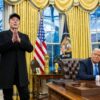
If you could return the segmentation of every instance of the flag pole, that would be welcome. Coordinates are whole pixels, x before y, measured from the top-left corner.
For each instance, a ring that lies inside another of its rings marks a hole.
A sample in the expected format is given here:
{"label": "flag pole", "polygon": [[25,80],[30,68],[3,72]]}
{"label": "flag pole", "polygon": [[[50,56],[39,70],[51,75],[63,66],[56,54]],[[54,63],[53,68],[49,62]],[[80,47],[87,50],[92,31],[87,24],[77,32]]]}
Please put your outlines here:
{"label": "flag pole", "polygon": [[[40,74],[44,74],[44,68],[45,68],[45,59],[44,58],[46,53],[47,54],[47,48],[46,47],[48,47],[46,46],[46,42],[45,42],[45,32],[44,32],[44,27],[43,27],[43,17],[42,17],[43,15],[42,15],[43,10],[38,10],[38,13],[39,13],[39,24],[38,24],[38,33],[37,34],[36,44],[35,44],[34,52],[36,53],[34,54],[34,59],[36,59],[39,64],[39,70],[38,70]],[[40,70],[40,71],[39,71]]]}
{"label": "flag pole", "polygon": [[38,21],[38,29],[39,31],[39,26],[41,17],[43,17],[43,10],[42,9],[38,9],[39,20]]}

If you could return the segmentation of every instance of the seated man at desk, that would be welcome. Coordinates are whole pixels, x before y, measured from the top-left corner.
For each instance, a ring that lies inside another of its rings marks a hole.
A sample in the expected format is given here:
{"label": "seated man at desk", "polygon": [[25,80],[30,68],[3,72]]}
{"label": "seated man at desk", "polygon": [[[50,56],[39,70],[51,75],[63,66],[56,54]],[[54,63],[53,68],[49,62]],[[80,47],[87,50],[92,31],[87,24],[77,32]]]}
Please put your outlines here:
{"label": "seated man at desk", "polygon": [[100,75],[100,49],[96,48],[95,48],[92,53],[90,58],[84,59],[86,60],[81,60],[80,63],[80,67],[78,75],[78,79],[83,80],[95,80],[96,75]]}

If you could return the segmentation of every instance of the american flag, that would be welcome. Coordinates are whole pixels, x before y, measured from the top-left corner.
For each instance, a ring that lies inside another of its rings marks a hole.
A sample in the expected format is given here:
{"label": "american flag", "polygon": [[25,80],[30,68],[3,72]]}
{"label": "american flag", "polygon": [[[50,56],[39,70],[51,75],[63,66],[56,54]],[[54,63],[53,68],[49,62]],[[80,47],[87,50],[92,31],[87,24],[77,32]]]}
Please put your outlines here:
{"label": "american flag", "polygon": [[44,73],[45,62],[44,55],[47,54],[47,48],[45,40],[45,34],[43,24],[43,17],[41,17],[40,20],[39,28],[38,33],[38,37],[37,37],[34,51],[35,53],[34,54],[34,58],[38,63],[40,67],[41,74],[45,74]]}

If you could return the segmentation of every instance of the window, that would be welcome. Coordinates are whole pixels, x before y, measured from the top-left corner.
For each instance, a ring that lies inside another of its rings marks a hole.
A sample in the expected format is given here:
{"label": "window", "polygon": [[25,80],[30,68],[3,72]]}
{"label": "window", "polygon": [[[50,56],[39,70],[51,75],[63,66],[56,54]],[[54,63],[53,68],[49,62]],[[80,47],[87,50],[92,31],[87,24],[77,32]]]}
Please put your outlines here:
{"label": "window", "polygon": [[59,31],[59,12],[51,5],[45,9],[43,14],[44,18],[44,24],[45,36],[47,45],[47,49],[50,59],[50,65],[49,63],[50,66],[50,70],[53,71],[54,69],[53,64],[54,58],[58,55],[60,55],[60,46]]}
{"label": "window", "polygon": [[0,31],[4,30],[3,29],[3,8],[4,10],[3,4],[3,0],[2,1],[0,0]]}
{"label": "window", "polygon": [[95,11],[90,14],[90,25],[91,37],[92,49],[96,48],[100,48],[100,7],[98,7]]}

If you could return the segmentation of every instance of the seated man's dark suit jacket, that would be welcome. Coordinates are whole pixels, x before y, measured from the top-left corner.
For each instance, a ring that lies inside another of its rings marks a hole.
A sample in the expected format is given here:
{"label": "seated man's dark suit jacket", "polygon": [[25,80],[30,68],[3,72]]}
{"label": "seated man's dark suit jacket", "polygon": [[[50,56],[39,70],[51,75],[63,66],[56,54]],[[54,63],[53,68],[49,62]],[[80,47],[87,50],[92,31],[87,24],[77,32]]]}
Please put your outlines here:
{"label": "seated man's dark suit jacket", "polygon": [[[80,66],[78,74],[77,78],[78,76],[78,79],[83,80],[94,80],[95,78],[95,76],[93,76],[93,65],[91,59],[92,58],[88,58],[84,60],[81,60],[80,62]],[[100,76],[100,63],[98,63],[99,74]]]}

